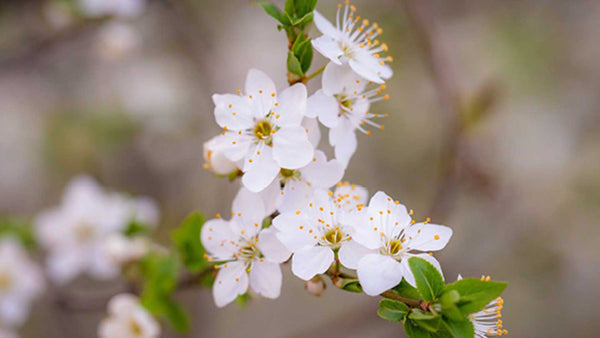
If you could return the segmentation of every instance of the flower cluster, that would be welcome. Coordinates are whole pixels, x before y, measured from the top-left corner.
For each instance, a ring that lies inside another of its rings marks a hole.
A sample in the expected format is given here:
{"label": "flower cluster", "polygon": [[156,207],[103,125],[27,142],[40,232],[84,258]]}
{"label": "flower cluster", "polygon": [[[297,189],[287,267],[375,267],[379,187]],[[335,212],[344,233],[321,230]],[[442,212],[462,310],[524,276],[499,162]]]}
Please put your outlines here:
{"label": "flower cluster", "polygon": [[[392,58],[383,58],[378,54],[388,49],[375,38],[383,32],[378,26],[354,16],[355,8],[349,4],[339,9],[335,27],[315,10],[314,15],[315,25],[324,34],[311,42],[315,48],[331,61],[324,68],[321,88],[308,98],[305,84],[297,83],[278,93],[272,80],[262,71],[251,69],[248,73],[244,91],[238,90],[237,94],[213,94],[215,120],[224,131],[205,144],[206,167],[221,175],[239,172],[243,185],[234,201],[230,222],[219,218],[208,221],[202,231],[202,241],[209,254],[208,260],[220,262],[215,266],[219,271],[213,291],[216,304],[223,307],[250,288],[269,299],[279,296],[282,276],[278,265],[287,260],[291,253],[292,271],[298,277],[307,281],[341,263],[346,268],[356,270],[364,292],[369,295],[377,295],[395,286],[403,279],[414,286],[415,280],[407,263],[410,256],[423,257],[441,271],[440,265],[430,252],[444,248],[452,234],[452,230],[444,226],[413,221],[405,206],[380,191],[369,200],[365,187],[340,183],[334,191],[328,190],[341,180],[357,145],[356,130],[368,133],[364,125],[384,128],[370,119],[381,116],[370,112],[372,103],[386,98],[384,81],[392,76],[391,68],[385,63]],[[329,129],[329,142],[334,148],[335,158],[328,160],[309,134],[318,132],[315,119]],[[272,213],[272,227],[263,228],[263,222]]]}

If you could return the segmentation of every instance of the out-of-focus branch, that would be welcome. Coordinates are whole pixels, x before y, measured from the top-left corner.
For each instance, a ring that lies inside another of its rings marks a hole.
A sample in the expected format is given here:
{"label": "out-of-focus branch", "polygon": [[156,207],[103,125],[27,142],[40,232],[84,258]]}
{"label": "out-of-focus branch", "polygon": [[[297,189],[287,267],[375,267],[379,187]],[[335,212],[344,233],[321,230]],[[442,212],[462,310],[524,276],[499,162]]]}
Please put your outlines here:
{"label": "out-of-focus branch", "polygon": [[404,0],[406,12],[413,25],[414,31],[422,47],[424,59],[430,72],[437,93],[441,111],[443,115],[445,129],[440,153],[441,157],[439,165],[438,182],[430,207],[429,214],[435,218],[439,219],[446,215],[452,206],[456,190],[457,158],[462,137],[463,127],[461,116],[460,98],[456,90],[456,83],[439,37],[437,33],[439,29],[430,7],[431,3],[426,1],[412,0]]}

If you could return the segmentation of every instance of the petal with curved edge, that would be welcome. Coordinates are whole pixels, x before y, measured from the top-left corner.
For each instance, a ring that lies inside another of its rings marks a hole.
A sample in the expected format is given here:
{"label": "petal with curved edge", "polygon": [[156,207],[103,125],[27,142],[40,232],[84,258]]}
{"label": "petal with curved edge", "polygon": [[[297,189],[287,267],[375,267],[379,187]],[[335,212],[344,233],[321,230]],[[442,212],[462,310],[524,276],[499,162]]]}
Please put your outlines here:
{"label": "petal with curved edge", "polygon": [[306,131],[307,129],[307,134],[309,141],[313,146],[314,148],[318,147],[319,141],[320,143],[321,133],[319,127],[319,125],[316,118],[311,118],[305,117],[302,122],[302,126]]}
{"label": "petal with curved edge", "polygon": [[254,124],[253,119],[253,114],[251,110],[251,102],[249,98],[231,94],[214,94],[212,98],[215,105],[215,108],[214,112],[217,123],[220,127],[230,130],[243,130],[252,128]]}
{"label": "petal with curved edge", "polygon": [[233,232],[228,221],[221,219],[211,219],[202,226],[201,233],[201,241],[208,253],[214,256],[219,260],[223,260],[232,258],[237,249],[236,245],[238,241],[238,237]]}
{"label": "petal with curved edge", "polygon": [[329,140],[331,145],[334,146],[334,150],[335,158],[345,167],[347,167],[350,160],[357,148],[357,138],[354,129],[349,129],[346,121],[348,120],[344,120],[336,127],[330,129],[329,134]]}
{"label": "petal with curved edge", "polygon": [[341,206],[344,210],[348,212],[355,211],[359,211],[356,206],[362,204],[363,206],[367,204],[369,195],[367,189],[359,185],[351,184],[341,184],[336,188],[334,192],[334,196],[340,198],[348,196],[342,200]]}
{"label": "petal with curved edge", "polygon": [[272,109],[277,98],[276,89],[275,85],[271,78],[265,73],[257,69],[250,69],[247,75],[245,86],[245,93],[251,101],[253,114],[255,118],[264,118],[270,111]]}
{"label": "petal with curved edge", "polygon": [[321,54],[335,63],[341,65],[340,57],[343,55],[343,52],[339,46],[338,41],[328,36],[324,35],[322,36],[311,40],[313,47]]}
{"label": "petal with curved edge", "polygon": [[369,225],[372,227],[377,227],[390,238],[399,235],[400,231],[411,224],[411,218],[406,208],[403,204],[397,203],[389,196],[382,191],[379,191],[370,199],[367,213],[369,218]]}
{"label": "petal with curved edge", "polygon": [[323,92],[327,95],[332,96],[337,94],[346,96],[349,95],[356,95],[362,93],[366,86],[368,81],[358,75],[347,65],[338,65],[330,62],[326,67],[323,73],[322,84]]}
{"label": "petal with curved edge", "polygon": [[290,257],[291,253],[281,242],[277,237],[277,231],[274,227],[270,227],[261,231],[258,238],[257,246],[260,251],[264,256],[266,260],[272,262],[277,263],[281,263],[285,261]]}
{"label": "petal with curved edge", "polygon": [[360,261],[365,255],[377,252],[375,250],[371,250],[365,247],[353,240],[350,241],[342,245],[339,251],[339,257],[341,264],[350,269],[357,269],[359,260]]}
{"label": "petal with curved edge", "polygon": [[307,103],[307,90],[303,83],[297,83],[281,92],[278,98],[278,105],[272,109],[275,114],[275,123],[279,126],[295,126],[300,125],[306,111]]}
{"label": "petal with curved edge", "polygon": [[273,299],[279,297],[281,291],[282,279],[282,275],[280,267],[278,263],[276,263],[265,261],[261,262],[256,259],[252,264],[250,270],[250,285],[255,292],[267,298]]}
{"label": "petal with curved edge", "polygon": [[309,280],[315,276],[315,275],[323,273],[330,267],[334,260],[334,254],[331,248],[322,246],[314,246],[305,248],[294,253],[292,257],[292,272],[298,277],[304,280]]}
{"label": "petal with curved edge", "polygon": [[401,264],[391,257],[375,253],[366,255],[358,262],[357,273],[359,280],[364,292],[368,295],[375,296],[399,284],[402,279],[403,273]]}
{"label": "petal with curved edge", "polygon": [[339,115],[339,109],[337,100],[333,96],[325,94],[323,90],[319,89],[313,95],[309,97],[307,107],[307,113],[312,117],[318,117],[320,122],[324,125],[329,128],[336,127],[338,124],[341,118]]}
{"label": "petal with curved edge", "polygon": [[303,178],[309,182],[315,188],[328,188],[339,182],[343,177],[345,169],[341,163],[334,159],[329,161],[327,161],[325,154],[319,150],[315,150],[313,161],[309,163],[306,167],[300,169]]}
{"label": "petal with curved edge", "polygon": [[[280,231],[276,234],[278,239],[285,245],[288,250],[295,252],[307,247],[311,247],[315,245],[317,241],[312,234],[316,232],[316,231],[311,224],[310,220],[305,217],[304,213],[297,214],[295,213],[282,213],[273,219],[273,226]],[[312,230],[312,233],[308,232]]]}
{"label": "petal with curved edge", "polygon": [[403,258],[401,262],[402,268],[402,273],[404,278],[411,286],[416,287],[416,283],[414,275],[408,263],[408,259],[411,257],[418,257],[424,259],[430,263],[439,271],[444,279],[441,267],[438,261],[434,257],[427,254],[417,254],[415,255],[407,255]]}
{"label": "petal with curved edge", "polygon": [[110,314],[121,316],[125,316],[133,312],[139,305],[138,298],[131,294],[125,293],[123,294],[119,294],[110,299],[107,307]]}
{"label": "petal with curved edge", "polygon": [[313,195],[314,189],[304,180],[301,181],[297,180],[288,180],[281,191],[278,209],[280,213],[284,213],[288,212],[292,213],[298,210],[304,209]]}
{"label": "petal with curved edge", "polygon": [[243,134],[241,135],[233,131],[229,131],[216,136],[212,145],[213,151],[220,152],[224,154],[227,159],[234,162],[244,159],[248,154],[250,150],[253,145],[251,136]]}
{"label": "petal with curved edge", "polygon": [[427,251],[435,251],[443,249],[447,244],[453,233],[452,229],[446,226],[428,223],[429,224],[417,223],[409,226],[404,233],[404,239],[406,239],[405,245],[412,250]]}
{"label": "petal with curved edge", "polygon": [[223,307],[236,299],[240,295],[245,294],[248,288],[249,280],[245,265],[244,263],[236,261],[221,265],[213,286],[213,297],[215,302],[218,307]]}
{"label": "petal with curved edge", "polygon": [[312,160],[314,150],[312,144],[309,142],[306,130],[300,126],[286,126],[288,127],[283,127],[274,134],[273,141],[273,158],[281,168],[294,169],[300,168],[306,165]]}
{"label": "petal with curved edge", "polygon": [[[232,206],[233,218],[241,218],[240,222],[250,228],[251,232],[254,232],[255,224],[262,225],[262,221],[267,215],[263,199],[256,193],[249,191],[246,187],[241,187],[235,197]],[[259,225],[258,229],[260,229]]]}
{"label": "petal with curved edge", "polygon": [[259,192],[266,188],[273,181],[280,171],[280,167],[274,159],[273,150],[267,146],[257,148],[258,150],[254,151],[249,158],[245,160],[244,167],[244,174],[242,178],[242,181],[245,187],[252,192]]}
{"label": "petal with curved edge", "polygon": [[340,35],[340,31],[328,20],[321,14],[316,10],[314,10],[313,13],[313,18],[315,25],[319,30],[322,34],[329,36],[333,38],[338,38]]}

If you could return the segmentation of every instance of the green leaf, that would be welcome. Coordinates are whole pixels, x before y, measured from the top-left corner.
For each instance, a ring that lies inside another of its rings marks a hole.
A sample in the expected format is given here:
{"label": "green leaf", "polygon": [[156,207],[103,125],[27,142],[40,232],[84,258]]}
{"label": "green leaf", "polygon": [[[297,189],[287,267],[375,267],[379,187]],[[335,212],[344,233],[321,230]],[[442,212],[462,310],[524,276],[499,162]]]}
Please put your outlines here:
{"label": "green leaf", "polygon": [[458,338],[470,338],[474,337],[475,332],[474,331],[474,327],[472,322],[466,318],[461,321],[443,321],[444,331],[447,337]]}
{"label": "green leaf", "polygon": [[181,225],[181,226],[172,232],[172,238],[175,243],[182,258],[184,264],[190,271],[195,272],[202,270],[208,266],[208,261],[204,258],[205,250],[200,239],[200,232],[205,220],[201,214],[195,212],[188,216]]}
{"label": "green leaf", "polygon": [[285,25],[289,25],[290,21],[285,17],[283,12],[274,4],[272,2],[262,1],[261,2],[257,2],[254,4],[260,5],[265,11],[268,15],[274,18],[282,24]]}
{"label": "green leaf", "polygon": [[296,56],[290,51],[288,52],[287,65],[288,71],[294,74],[299,76],[303,76],[304,74],[300,63]]}
{"label": "green leaf", "polygon": [[464,315],[477,312],[481,310],[492,301],[499,297],[507,286],[508,283],[491,281],[483,281],[479,279],[471,278],[466,278],[447,285],[446,284],[445,291],[456,290],[460,295],[460,300],[457,305]]}
{"label": "green leaf", "polygon": [[426,330],[417,325],[415,321],[406,319],[404,322],[404,329],[407,336],[407,337],[412,338],[429,338],[434,337],[434,335]]}
{"label": "green leaf", "polygon": [[128,224],[128,225],[125,231],[125,236],[130,237],[134,237],[140,235],[148,234],[150,228],[144,224],[133,221]]}
{"label": "green leaf", "polygon": [[317,0],[296,0],[295,3],[295,10],[298,17],[302,17],[309,13],[313,13],[311,12],[315,9],[317,2]]}
{"label": "green leaf", "polygon": [[398,285],[394,287],[391,291],[404,298],[412,299],[415,300],[419,300],[421,299],[421,295],[419,294],[418,290],[409,284],[408,283],[404,278]]}
{"label": "green leaf", "polygon": [[250,300],[251,300],[251,297],[249,293],[245,293],[243,294],[238,296],[235,301],[237,301],[236,302],[240,308],[245,308]]}
{"label": "green leaf", "polygon": [[358,280],[352,279],[344,279],[342,283],[341,289],[351,292],[358,293],[364,292]]}
{"label": "green leaf", "polygon": [[299,18],[292,21],[292,24],[302,30],[304,30],[304,27],[308,24],[313,21],[314,15],[312,12],[310,12]]}
{"label": "green leaf", "polygon": [[424,259],[417,257],[411,257],[409,260],[409,265],[415,277],[415,279],[419,293],[424,300],[429,301],[434,301],[440,296],[444,289],[444,282],[442,276],[436,268]]}
{"label": "green leaf", "polygon": [[429,312],[425,312],[418,309],[412,309],[412,312],[408,315],[410,319],[414,321],[417,325],[426,330],[430,332],[435,332],[439,329],[441,321],[441,316]]}
{"label": "green leaf", "polygon": [[442,308],[442,314],[450,319],[454,321],[463,321],[465,318],[465,316],[456,305],[460,299],[460,294],[455,290],[447,290],[441,295],[440,300],[440,304]]}
{"label": "green leaf", "polygon": [[181,332],[186,331],[189,327],[189,321],[187,315],[183,309],[173,300],[172,295],[177,286],[178,277],[180,270],[180,264],[176,257],[166,254],[160,254],[151,252],[144,257],[140,262],[140,271],[144,281],[142,285],[141,302],[144,307],[150,311],[153,315],[166,318],[175,329]]}
{"label": "green leaf", "polygon": [[293,17],[295,13],[295,1],[293,0],[286,0],[285,2],[284,9],[285,13],[286,13],[291,17]]}
{"label": "green leaf", "polygon": [[406,316],[410,311],[407,305],[401,302],[395,300],[389,299],[382,299],[379,304],[379,308],[377,312],[380,317],[389,321],[399,322],[404,320]]}
{"label": "green leaf", "polygon": [[27,248],[31,248],[35,246],[36,242],[32,229],[29,223],[22,220],[11,218],[0,218],[0,237],[11,236],[18,240],[21,244]]}

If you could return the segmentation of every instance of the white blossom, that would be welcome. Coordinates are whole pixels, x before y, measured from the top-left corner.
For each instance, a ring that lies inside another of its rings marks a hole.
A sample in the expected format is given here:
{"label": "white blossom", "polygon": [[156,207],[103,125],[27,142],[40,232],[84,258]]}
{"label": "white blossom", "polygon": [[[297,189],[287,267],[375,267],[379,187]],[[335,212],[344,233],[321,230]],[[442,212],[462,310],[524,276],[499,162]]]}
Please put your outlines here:
{"label": "white blossom", "polygon": [[408,258],[415,256],[425,259],[441,272],[441,267],[437,260],[430,254],[416,252],[428,252],[440,250],[445,247],[452,235],[452,231],[449,227],[433,224],[427,222],[417,223],[413,222],[405,206],[394,200],[383,192],[379,191],[371,199],[366,213],[353,220],[354,233],[353,238],[354,245],[348,247],[348,255],[340,255],[340,261],[346,267],[357,270],[358,278],[365,293],[372,296],[377,295],[399,284],[403,277],[411,286],[416,286],[414,276],[408,264]]}
{"label": "white blossom", "polygon": [[108,306],[108,317],[101,322],[98,328],[98,336],[101,338],[156,338],[160,336],[160,327],[155,319],[140,303],[138,298],[131,294],[119,294],[110,299]]}
{"label": "white blossom", "polygon": [[105,241],[112,234],[123,232],[131,222],[139,223],[152,226],[158,222],[158,212],[154,202],[148,199],[131,199],[116,193],[106,193],[91,177],[81,176],[73,179],[65,190],[61,205],[43,212],[36,219],[35,224],[37,237],[40,243],[47,251],[47,267],[50,278],[59,283],[65,283],[71,280],[81,273],[86,273],[95,279],[106,279],[116,277],[120,270],[119,266],[114,260],[110,258],[106,249]]}
{"label": "white blossom", "polygon": [[389,79],[393,73],[391,69],[386,63],[392,61],[392,57],[382,58],[379,53],[389,50],[385,43],[381,44],[376,38],[383,32],[376,22],[370,25],[367,19],[360,21],[360,17],[354,15],[356,8],[347,1],[340,19],[342,4],[338,5],[335,26],[315,10],[314,15],[314,22],[316,26],[323,35],[312,40],[313,47],[332,62],[339,65],[348,64],[352,70],[365,79],[377,83],[383,83],[385,79]]}
{"label": "white blossom", "polygon": [[306,87],[300,83],[293,85],[277,95],[273,81],[264,73],[252,68],[247,75],[244,96],[239,89],[238,94],[213,95],[216,121],[224,129],[221,135],[217,138],[213,149],[222,153],[233,162],[243,160],[242,170],[244,174],[242,180],[245,187],[254,192],[258,192],[264,189],[272,182],[282,169],[298,169],[307,165],[313,158],[313,147],[308,137],[308,129],[302,126],[306,105]]}
{"label": "white blossom", "polygon": [[388,95],[381,95],[386,85],[381,85],[374,89],[366,90],[368,82],[356,74],[346,65],[341,66],[330,62],[326,67],[322,77],[322,89],[317,90],[308,100],[307,107],[307,117],[317,117],[322,124],[329,128],[329,143],[335,148],[335,157],[346,167],[357,146],[357,138],[355,133],[356,129],[370,136],[371,131],[364,129],[366,124],[383,130],[384,126],[370,120],[375,117],[388,116],[375,114],[369,111],[371,103],[384,99],[389,99]]}
{"label": "white blossom", "polygon": [[231,220],[227,221],[219,217],[206,222],[202,228],[201,240],[209,255],[207,260],[221,263],[214,267],[219,270],[213,287],[214,301],[218,307],[222,307],[235,300],[237,296],[245,294],[250,286],[256,293],[268,298],[277,298],[280,294],[282,282],[282,274],[279,264],[288,259],[290,254],[277,238],[275,228],[262,229],[262,221],[266,217],[264,201],[242,186],[233,203]]}
{"label": "white blossom", "polygon": [[203,145],[204,168],[212,171],[218,175],[227,175],[233,172],[238,170],[237,163],[230,160],[221,152],[214,149],[217,142],[218,136],[212,138]]}
{"label": "white blossom", "polygon": [[335,254],[338,250],[342,252],[351,239],[353,229],[349,225],[350,219],[357,210],[347,206],[346,200],[351,200],[358,205],[365,202],[360,200],[362,194],[348,194],[344,191],[336,194],[326,190],[316,190],[311,200],[296,211],[288,212],[283,212],[273,220],[273,226],[279,230],[277,236],[288,249],[293,252],[292,263],[292,271],[295,275],[304,280],[309,280],[318,274],[324,273],[334,261]]}
{"label": "white blossom", "polygon": [[113,233],[104,242],[105,249],[110,259],[121,265],[125,263],[138,260],[150,251],[154,247],[151,241],[148,237],[140,236],[128,237],[120,233]]}
{"label": "white blossom", "polygon": [[42,273],[38,266],[32,261],[31,261],[23,247],[15,240],[8,237],[0,239],[0,328],[5,328],[5,332],[0,331],[3,334],[8,338],[11,333],[11,329],[24,323],[28,316],[30,309],[31,302],[40,295],[44,288],[44,281]]}

